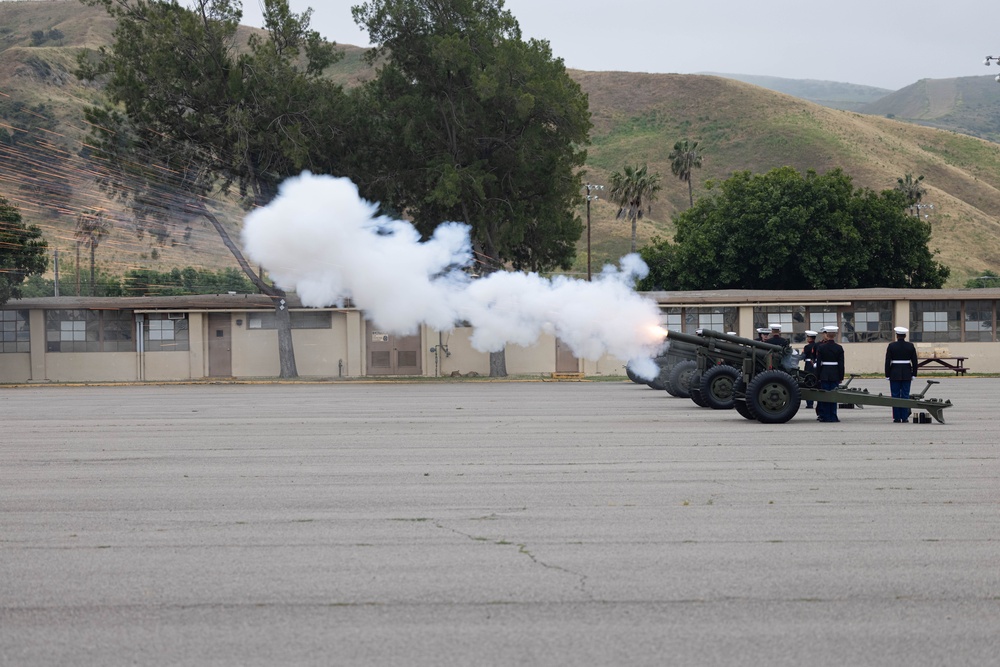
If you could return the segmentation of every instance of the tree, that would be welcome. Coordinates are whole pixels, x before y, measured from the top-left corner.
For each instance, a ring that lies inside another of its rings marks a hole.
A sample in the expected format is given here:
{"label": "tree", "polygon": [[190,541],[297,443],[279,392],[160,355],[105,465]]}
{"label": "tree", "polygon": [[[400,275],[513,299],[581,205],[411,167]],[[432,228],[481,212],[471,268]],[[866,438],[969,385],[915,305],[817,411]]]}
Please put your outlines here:
{"label": "tree", "polygon": [[687,184],[689,192],[689,198],[690,206],[693,206],[692,172],[694,168],[702,168],[702,156],[697,150],[698,142],[689,143],[687,139],[675,143],[672,151],[668,157],[671,161],[671,169],[672,173]]}
{"label": "tree", "polygon": [[623,171],[613,173],[610,177],[609,199],[619,206],[618,219],[625,218],[631,221],[631,252],[636,252],[637,242],[637,220],[642,218],[644,205],[648,208],[661,188],[659,173],[649,173],[647,164],[641,167],[625,165]]}
{"label": "tree", "polygon": [[27,225],[23,222],[19,209],[0,195],[0,306],[12,299],[21,298],[23,282],[30,276],[44,273],[48,266],[47,245],[42,236],[41,230],[36,225]]}
{"label": "tree", "polygon": [[[111,224],[102,211],[91,209],[85,209],[78,214],[76,222],[75,235],[77,251],[77,279],[79,280],[79,251],[81,246],[87,246],[90,250],[90,295],[95,296],[95,264],[96,250],[100,243],[111,231]],[[77,282],[77,290],[79,294],[79,282]]]}
{"label": "tree", "polygon": [[987,269],[979,276],[968,279],[964,284],[964,287],[972,289],[981,288],[995,288],[1000,287],[1000,274]]}
{"label": "tree", "polygon": [[281,377],[297,376],[289,315],[283,292],[255,273],[224,226],[206,205],[210,195],[236,187],[248,207],[266,204],[275,194],[279,181],[306,168],[328,171],[341,133],[337,120],[345,98],[341,88],[322,78],[321,72],[337,58],[334,47],[309,28],[311,9],[298,16],[290,12],[287,0],[263,0],[266,37],[252,36],[246,50],[238,48],[236,31],[242,13],[239,0],[191,0],[192,10],[167,0],[80,0],[86,4],[102,6],[117,21],[112,48],[102,48],[98,56],[84,52],[78,60],[78,75],[85,79],[105,78],[107,96],[125,112],[110,108],[89,109],[88,116],[97,133],[95,157],[105,162],[101,185],[130,204],[139,221],[166,220],[176,209],[206,219],[216,230],[248,278],[275,302]]}
{"label": "tree", "polygon": [[[469,224],[474,248],[484,273],[505,268],[539,270],[570,267],[583,226],[577,212],[582,182],[580,174],[591,124],[586,95],[567,73],[562,60],[553,57],[548,42],[537,40],[522,41],[519,25],[500,0],[371,0],[353,8],[354,21],[367,30],[374,46],[369,58],[385,58],[376,78],[363,89],[365,145],[354,151],[360,190],[367,197],[408,216],[425,237],[446,220]],[[506,375],[503,351],[491,354],[491,375]]]}
{"label": "tree", "polygon": [[941,288],[950,270],[934,261],[929,245],[931,225],[906,214],[906,199],[895,189],[876,193],[867,189],[854,189],[850,177],[838,169],[821,176],[810,170],[804,176],[788,166],[760,175],[740,171],[721,184],[707,183],[709,194],[675,219],[677,229],[672,248],[643,248],[642,256],[660,262],[640,284],[640,289],[824,289],[882,287],[911,288]]}
{"label": "tree", "polygon": [[918,205],[927,190],[920,184],[924,179],[923,174],[914,179],[911,173],[906,173],[904,177],[897,179],[897,184],[894,189],[902,193],[907,202],[907,206],[918,218],[920,214]]}

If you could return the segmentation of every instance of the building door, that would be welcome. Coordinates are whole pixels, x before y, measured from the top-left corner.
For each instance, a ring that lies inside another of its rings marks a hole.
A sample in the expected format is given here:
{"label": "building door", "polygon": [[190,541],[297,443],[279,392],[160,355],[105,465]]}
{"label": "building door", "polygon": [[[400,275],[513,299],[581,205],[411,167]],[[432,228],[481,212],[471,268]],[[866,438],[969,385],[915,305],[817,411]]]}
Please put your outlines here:
{"label": "building door", "polygon": [[210,377],[232,377],[231,328],[231,317],[229,313],[208,313],[208,320],[209,337],[208,342],[208,373]]}
{"label": "building door", "polygon": [[391,375],[422,375],[420,348],[422,338],[419,334],[408,336],[397,336],[375,329],[371,322],[366,322],[367,358],[367,374],[372,376]]}
{"label": "building door", "polygon": [[576,373],[580,372],[579,361],[574,355],[567,344],[556,337],[556,373]]}

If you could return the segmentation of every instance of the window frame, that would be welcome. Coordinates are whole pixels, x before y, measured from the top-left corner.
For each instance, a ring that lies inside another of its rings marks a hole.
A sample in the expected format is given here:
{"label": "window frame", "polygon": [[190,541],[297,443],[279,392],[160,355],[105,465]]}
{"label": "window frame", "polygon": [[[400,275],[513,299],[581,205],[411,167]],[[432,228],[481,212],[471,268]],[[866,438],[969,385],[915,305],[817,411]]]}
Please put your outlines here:
{"label": "window frame", "polygon": [[51,309],[45,311],[46,352],[59,353],[115,352],[136,352],[134,311],[126,309]]}
{"label": "window frame", "polygon": [[0,309],[0,354],[9,353],[30,353],[30,317],[28,309]]}

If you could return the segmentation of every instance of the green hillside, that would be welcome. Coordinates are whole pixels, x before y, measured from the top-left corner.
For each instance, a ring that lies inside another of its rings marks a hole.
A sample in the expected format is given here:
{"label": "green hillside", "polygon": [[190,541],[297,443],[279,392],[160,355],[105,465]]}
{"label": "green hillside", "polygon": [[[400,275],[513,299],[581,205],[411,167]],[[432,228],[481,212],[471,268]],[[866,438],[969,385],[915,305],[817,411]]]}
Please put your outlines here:
{"label": "green hillside", "polygon": [[[677,139],[699,140],[705,166],[695,172],[695,196],[703,192],[706,179],[725,179],[738,169],[760,172],[785,165],[822,172],[839,166],[854,177],[855,185],[879,190],[891,188],[904,173],[924,174],[935,248],[953,271],[952,286],[987,269],[1000,271],[1000,144],[947,131],[892,119],[829,108],[757,86],[715,76],[572,71],[572,75],[588,93],[594,124],[587,168],[588,181],[607,184],[609,175],[627,163],[647,163],[663,176],[663,192],[639,226],[640,245],[655,235],[671,237],[671,217],[688,206],[686,185],[670,175],[668,155]],[[102,12],[71,0],[0,2],[0,193],[19,204],[27,220],[41,224],[50,243],[66,257],[76,251],[72,233],[76,215],[82,208],[102,206],[116,219],[116,232],[100,246],[97,259],[113,273],[140,266],[157,269],[188,265],[218,268],[236,265],[212,230],[196,220],[177,220],[158,237],[137,238],[126,214],[101,196],[79,155],[85,135],[81,107],[100,98],[100,90],[77,81],[72,74],[74,55],[80,47],[109,43],[112,25]],[[602,198],[591,205],[593,270],[629,251],[630,224],[615,220],[615,208]],[[359,47],[345,47],[348,56],[328,73],[343,85],[353,85],[371,73],[361,61]],[[218,207],[235,231],[242,214],[222,201]],[[62,38],[33,45],[32,32],[56,30]],[[583,236],[574,272],[586,272],[586,241]],[[990,105],[983,98],[980,115],[986,124]]]}
{"label": "green hillside", "polygon": [[863,112],[912,122],[971,135],[1000,143],[1000,86],[992,76],[945,79],[924,79],[880,99],[863,108]]}
{"label": "green hillside", "polygon": [[806,80],[767,76],[724,73],[707,73],[706,74],[740,81],[785,94],[832,108],[853,111],[863,111],[866,107],[893,92],[892,90],[865,85],[819,80]]}

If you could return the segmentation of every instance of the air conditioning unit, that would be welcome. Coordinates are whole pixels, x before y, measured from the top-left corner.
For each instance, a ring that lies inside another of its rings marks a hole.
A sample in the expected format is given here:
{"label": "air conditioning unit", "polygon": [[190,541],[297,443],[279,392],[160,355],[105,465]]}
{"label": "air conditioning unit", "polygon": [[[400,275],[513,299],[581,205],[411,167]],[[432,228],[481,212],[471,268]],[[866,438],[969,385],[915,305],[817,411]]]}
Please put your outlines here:
{"label": "air conditioning unit", "polygon": [[181,320],[185,319],[186,315],[185,313],[177,313],[173,312],[167,314],[167,318],[171,320]]}

